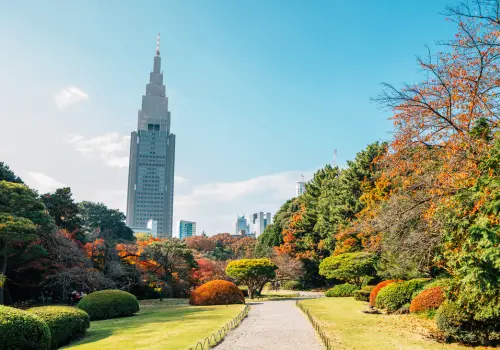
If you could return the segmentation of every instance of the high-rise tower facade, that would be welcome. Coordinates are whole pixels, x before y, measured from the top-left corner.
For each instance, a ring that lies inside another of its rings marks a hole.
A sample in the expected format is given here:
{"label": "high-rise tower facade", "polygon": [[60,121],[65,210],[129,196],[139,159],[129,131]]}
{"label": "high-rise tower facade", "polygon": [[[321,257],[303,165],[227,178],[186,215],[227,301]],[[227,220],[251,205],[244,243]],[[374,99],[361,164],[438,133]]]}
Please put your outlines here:
{"label": "high-rise tower facade", "polygon": [[150,74],[150,79],[146,87],[146,92],[142,99],[142,106],[138,113],[138,121],[137,130],[131,133],[127,205],[127,225],[133,227],[146,227],[149,220],[157,221],[158,237],[172,237],[175,151],[175,135],[170,132],[171,117],[168,107],[168,99],[165,93],[165,86],[163,82],[163,74],[161,70],[160,44],[160,37],[158,33],[156,52],[154,59],[153,70]]}

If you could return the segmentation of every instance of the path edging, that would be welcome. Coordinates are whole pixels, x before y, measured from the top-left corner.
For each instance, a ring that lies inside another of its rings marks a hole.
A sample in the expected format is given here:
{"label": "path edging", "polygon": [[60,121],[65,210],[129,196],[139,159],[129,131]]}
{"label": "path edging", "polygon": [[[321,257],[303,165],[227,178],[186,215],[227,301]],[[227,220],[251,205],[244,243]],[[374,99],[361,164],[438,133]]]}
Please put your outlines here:
{"label": "path edging", "polygon": [[319,322],[311,315],[310,311],[306,307],[301,304],[300,300],[296,300],[296,306],[307,316],[311,324],[315,330],[317,334],[321,340],[324,346],[327,350],[333,350],[333,345],[332,345],[330,340],[326,334],[321,327]]}

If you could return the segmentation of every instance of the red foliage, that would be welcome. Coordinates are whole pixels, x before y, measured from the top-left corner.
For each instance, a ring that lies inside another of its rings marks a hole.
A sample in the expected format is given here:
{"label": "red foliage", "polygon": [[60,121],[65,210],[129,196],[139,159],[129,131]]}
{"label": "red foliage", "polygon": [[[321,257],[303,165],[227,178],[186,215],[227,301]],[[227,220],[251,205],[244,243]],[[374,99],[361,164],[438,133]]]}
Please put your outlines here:
{"label": "red foliage", "polygon": [[381,289],[390,284],[397,282],[401,282],[401,280],[388,280],[381,282],[374,287],[376,288],[373,288],[370,294],[369,300],[371,306],[375,306],[375,301],[378,294]]}
{"label": "red foliage", "polygon": [[189,302],[192,305],[220,305],[246,303],[242,292],[234,283],[223,280],[215,280],[204,284],[194,290],[191,294]]}
{"label": "red foliage", "polygon": [[444,293],[441,287],[437,286],[438,287],[431,288],[423,291],[416,296],[412,301],[410,305],[410,312],[416,312],[423,311],[431,309],[437,309],[441,305],[444,300]]}

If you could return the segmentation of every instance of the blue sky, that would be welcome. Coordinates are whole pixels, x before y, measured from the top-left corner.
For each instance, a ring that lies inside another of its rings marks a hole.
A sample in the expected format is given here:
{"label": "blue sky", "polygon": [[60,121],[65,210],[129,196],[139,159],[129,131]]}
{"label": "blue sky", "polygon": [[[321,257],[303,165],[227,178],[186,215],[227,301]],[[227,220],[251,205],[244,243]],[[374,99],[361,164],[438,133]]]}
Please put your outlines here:
{"label": "blue sky", "polygon": [[212,233],[232,230],[234,217],[239,213],[261,210],[274,212],[283,201],[294,195],[294,183],[302,172],[307,176],[332,160],[333,149],[338,149],[338,163],[343,164],[372,141],[390,139],[390,112],[382,110],[369,100],[380,92],[380,82],[387,81],[397,85],[419,79],[415,56],[426,54],[426,44],[435,52],[435,40],[452,38],[454,26],[439,14],[453,0],[308,1],[97,1],[49,1],[0,2],[0,101],[3,107],[1,122],[7,133],[0,140],[0,159],[6,162],[32,186],[44,192],[60,185],[70,185],[78,199],[100,200],[113,207],[125,209],[127,171],[128,135],[136,127],[137,113],[152,64],[157,32],[161,32],[161,56],[173,120],[172,128],[177,137],[176,170],[177,176],[175,218],[198,221],[198,227]]}

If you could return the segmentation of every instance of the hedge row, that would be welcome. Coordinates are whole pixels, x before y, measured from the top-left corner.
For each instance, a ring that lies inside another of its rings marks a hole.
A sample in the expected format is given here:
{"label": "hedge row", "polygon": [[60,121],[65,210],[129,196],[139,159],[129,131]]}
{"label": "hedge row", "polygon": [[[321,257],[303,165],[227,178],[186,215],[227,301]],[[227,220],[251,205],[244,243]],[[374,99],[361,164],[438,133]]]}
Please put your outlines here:
{"label": "hedge row", "polygon": [[358,290],[358,287],[354,285],[347,283],[343,284],[336,285],[327,291],[325,294],[326,297],[348,297],[353,296],[354,291]]}
{"label": "hedge row", "polygon": [[2,349],[18,349],[29,350],[33,349],[48,350],[51,346],[51,335],[48,325],[38,316],[29,312],[13,308],[0,305],[0,345]]}
{"label": "hedge row", "polygon": [[422,289],[429,280],[427,279],[415,279],[410,281],[392,283],[381,289],[376,297],[375,304],[377,308],[386,309],[390,313],[397,311],[406,304],[411,302],[414,293]]}

